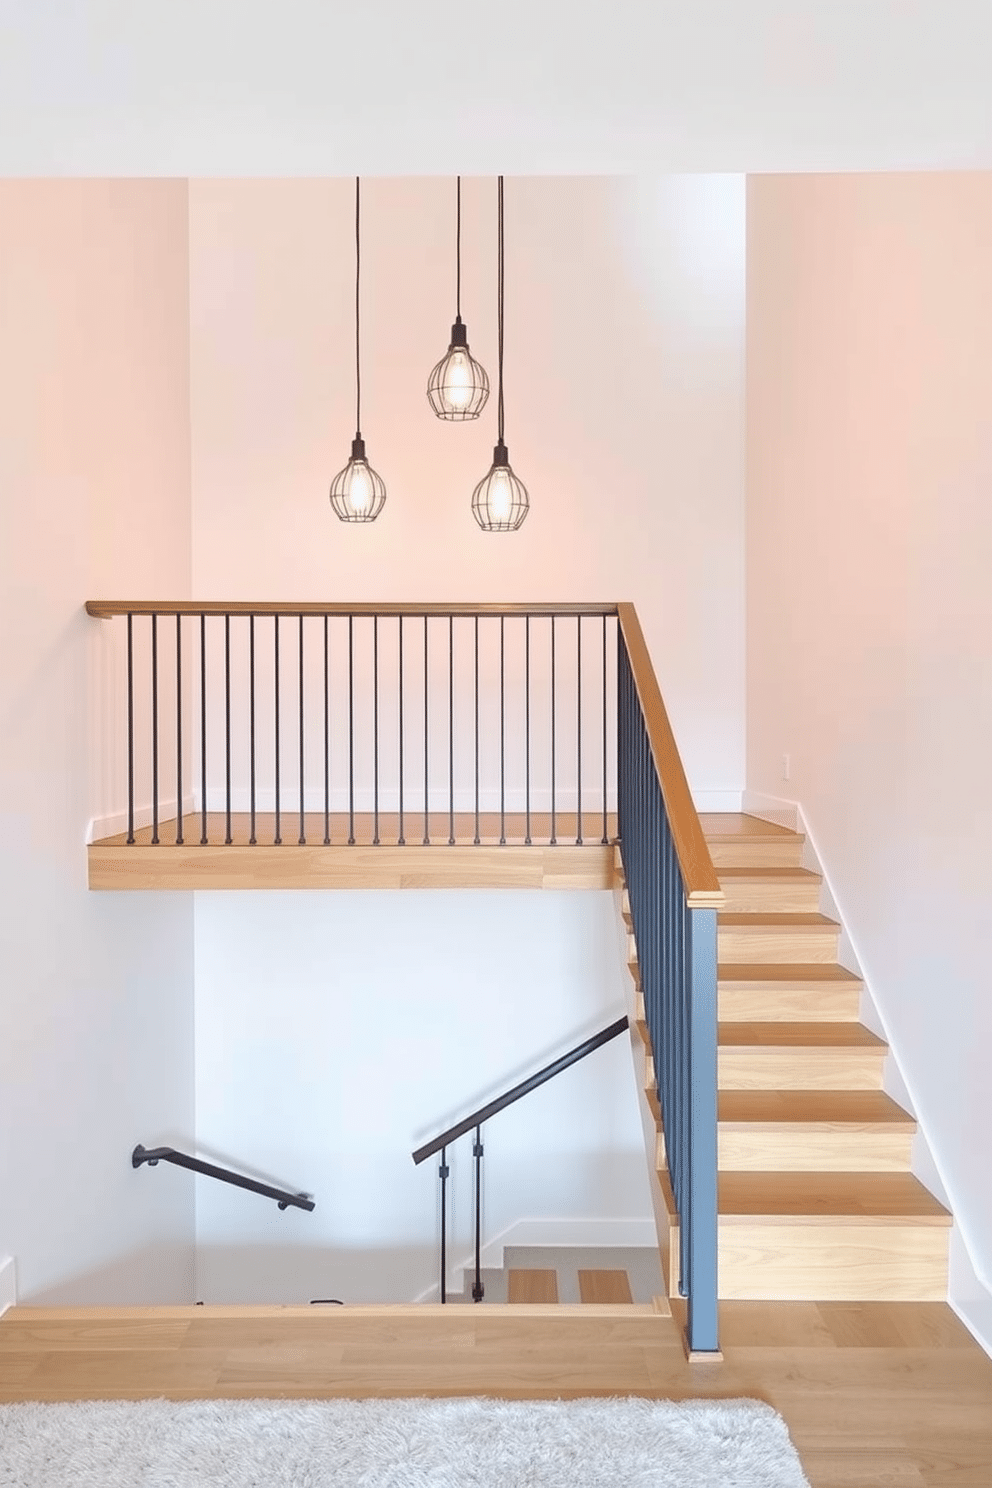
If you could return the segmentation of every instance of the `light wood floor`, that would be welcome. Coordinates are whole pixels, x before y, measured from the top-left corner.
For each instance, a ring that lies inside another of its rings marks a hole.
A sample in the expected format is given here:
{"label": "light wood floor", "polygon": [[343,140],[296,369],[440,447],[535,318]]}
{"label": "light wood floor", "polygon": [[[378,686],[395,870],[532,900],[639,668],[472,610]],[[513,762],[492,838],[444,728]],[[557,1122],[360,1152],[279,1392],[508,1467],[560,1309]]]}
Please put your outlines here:
{"label": "light wood floor", "polygon": [[648,1309],[597,1311],[505,1308],[289,1309],[184,1308],[141,1310],[14,1309],[0,1321],[0,1399],[305,1397],[482,1394],[514,1399],[633,1394],[656,1398],[752,1396],[768,1401],[785,1417],[813,1488],[890,1484],[906,1488],[989,1488],[992,1483],[992,1363],[943,1303],[804,1303],[730,1302],[721,1304],[722,1364],[687,1364],[681,1349],[677,1319],[653,1316]]}

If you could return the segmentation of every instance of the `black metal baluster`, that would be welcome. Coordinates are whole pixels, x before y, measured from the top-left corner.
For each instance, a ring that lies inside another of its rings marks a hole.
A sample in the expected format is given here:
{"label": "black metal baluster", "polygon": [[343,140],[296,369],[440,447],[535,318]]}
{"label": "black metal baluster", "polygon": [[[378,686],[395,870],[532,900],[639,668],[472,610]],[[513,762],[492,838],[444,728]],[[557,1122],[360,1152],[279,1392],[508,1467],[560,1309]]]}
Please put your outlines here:
{"label": "black metal baluster", "polygon": [[207,815],[207,721],[206,698],[206,614],[201,612],[200,621],[201,705],[201,845],[208,845]]}
{"label": "black metal baluster", "polygon": [[441,1304],[446,1304],[446,1232],[447,1228],[446,1205],[446,1186],[450,1171],[446,1158],[446,1147],[442,1147],[439,1167],[441,1211],[440,1220],[440,1300]]}
{"label": "black metal baluster", "polygon": [[249,693],[250,815],[250,826],[249,845],[256,845],[256,712],[255,689],[255,615],[253,611],[249,616]]}
{"label": "black metal baluster", "polygon": [[325,613],[323,617],[324,702],[324,845],[329,845],[331,841],[330,828],[330,718],[329,675],[329,616]]}
{"label": "black metal baluster", "polygon": [[429,683],[428,628],[428,617],[425,613],[424,618],[424,830],[423,845],[430,845],[429,826],[429,769],[428,765],[429,727],[428,687]]}
{"label": "black metal baluster", "polygon": [[479,747],[480,743],[479,730],[479,618],[477,614],[474,618],[474,671],[475,765],[475,822],[474,845],[480,845],[480,802]]}
{"label": "black metal baluster", "polygon": [[274,844],[281,845],[280,749],[280,679],[279,656],[279,615],[277,612],[274,616],[274,705],[275,755],[275,821]]}
{"label": "black metal baluster", "polygon": [[577,826],[576,843],[581,846],[583,841],[582,832],[582,617],[580,613],[577,618]]}
{"label": "black metal baluster", "polygon": [[349,653],[348,668],[349,712],[349,830],[348,845],[355,845],[354,828],[354,670],[353,615],[348,615],[348,649]]}
{"label": "black metal baluster", "polygon": [[506,845],[505,829],[505,661],[505,630],[504,617],[501,613],[500,618],[500,845]]}
{"label": "black metal baluster", "polygon": [[602,845],[608,844],[607,789],[607,622],[607,617],[604,613],[602,620],[602,801],[603,829],[601,841]]}
{"label": "black metal baluster", "polygon": [[379,694],[378,671],[378,615],[373,615],[373,804],[374,808],[373,837],[373,845],[380,845],[379,814]]}
{"label": "black metal baluster", "polygon": [[135,840],[134,833],[134,707],[133,684],[133,617],[130,611],[127,615],[127,745],[128,767],[128,822],[127,845],[133,845]]}
{"label": "black metal baluster", "polygon": [[481,1127],[476,1127],[473,1153],[475,1168],[475,1278],[472,1290],[473,1303],[479,1303],[484,1298],[484,1288],[481,1278],[481,1165],[484,1151],[481,1139]]}
{"label": "black metal baluster", "polygon": [[398,845],[405,845],[404,826],[404,718],[403,695],[404,668],[403,645],[403,613],[398,616],[398,687],[399,761],[399,794]]}
{"label": "black metal baluster", "polygon": [[182,716],[182,655],[181,614],[177,611],[176,620],[176,740],[177,786],[177,818],[176,845],[183,845],[184,840],[183,829],[183,784],[182,767],[183,745]]}
{"label": "black metal baluster", "polygon": [[152,828],[151,842],[153,846],[159,844],[158,715],[158,658],[157,635],[157,614],[153,613],[151,617],[151,666],[152,696],[151,700],[152,724]]}
{"label": "black metal baluster", "polygon": [[226,792],[226,818],[225,845],[230,845],[232,841],[231,826],[231,683],[230,666],[230,615],[225,613],[225,770]]}
{"label": "black metal baluster", "polygon": [[556,845],[556,708],[555,703],[556,681],[555,618],[552,613],[551,621],[551,786],[550,845]]}
{"label": "black metal baluster", "polygon": [[454,823],[454,672],[453,649],[453,615],[449,615],[449,756],[449,832],[448,845],[455,845]]}
{"label": "black metal baluster", "polygon": [[305,829],[305,770],[304,747],[305,730],[304,685],[304,616],[301,612],[299,616],[299,820],[299,832],[298,845],[306,845]]}
{"label": "black metal baluster", "polygon": [[526,817],[525,832],[525,845],[531,845],[531,752],[530,717],[530,614],[525,616],[525,813]]}

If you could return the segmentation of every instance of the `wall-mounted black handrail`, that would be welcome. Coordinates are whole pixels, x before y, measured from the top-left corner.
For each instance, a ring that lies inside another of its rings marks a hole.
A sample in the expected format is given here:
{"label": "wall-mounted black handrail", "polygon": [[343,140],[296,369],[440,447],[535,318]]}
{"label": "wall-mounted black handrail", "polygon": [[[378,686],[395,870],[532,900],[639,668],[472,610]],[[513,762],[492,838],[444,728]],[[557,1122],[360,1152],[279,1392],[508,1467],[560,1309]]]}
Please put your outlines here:
{"label": "wall-mounted black handrail", "polygon": [[419,1164],[468,1131],[479,1126],[485,1121],[618,1036],[629,1027],[629,1019],[625,1016],[605,1028],[503,1094],[494,1099],[413,1152],[412,1156],[415,1164]]}
{"label": "wall-mounted black handrail", "polygon": [[314,1210],[315,1204],[311,1197],[305,1193],[294,1194],[259,1182],[224,1168],[213,1165],[169,1147],[146,1149],[139,1143],[132,1152],[132,1167],[137,1168],[146,1163],[153,1167],[161,1160],[262,1195],[276,1201],[281,1211],[291,1206],[310,1211]]}

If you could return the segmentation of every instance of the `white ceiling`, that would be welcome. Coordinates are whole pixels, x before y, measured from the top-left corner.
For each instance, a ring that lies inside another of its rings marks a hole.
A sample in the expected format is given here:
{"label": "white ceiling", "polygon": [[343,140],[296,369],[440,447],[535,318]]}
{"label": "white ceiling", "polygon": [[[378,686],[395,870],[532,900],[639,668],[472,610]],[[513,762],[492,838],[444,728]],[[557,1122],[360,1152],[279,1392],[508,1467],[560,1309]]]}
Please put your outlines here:
{"label": "white ceiling", "polygon": [[0,175],[114,174],[249,175],[622,172],[627,171],[772,171],[992,167],[992,0],[625,0],[282,0],[0,0]]}

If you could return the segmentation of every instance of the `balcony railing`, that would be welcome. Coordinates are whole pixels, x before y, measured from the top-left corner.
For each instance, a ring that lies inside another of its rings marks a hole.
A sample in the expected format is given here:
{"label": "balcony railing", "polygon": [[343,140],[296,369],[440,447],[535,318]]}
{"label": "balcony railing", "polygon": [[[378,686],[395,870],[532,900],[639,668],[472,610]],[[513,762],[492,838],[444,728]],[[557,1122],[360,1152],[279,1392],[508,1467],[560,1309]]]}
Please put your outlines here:
{"label": "balcony railing", "polygon": [[717,1353],[716,911],[722,897],[634,607],[628,604],[522,605],[373,605],[91,601],[86,608],[96,618],[124,617],[124,636],[105,645],[98,670],[106,694],[102,707],[121,721],[109,748],[104,791],[123,795],[119,849],[304,848],[336,852],[359,848],[474,848],[608,851],[618,838],[629,896],[671,1180],[680,1225],[679,1290],[688,1298],[688,1343],[694,1354]]}
{"label": "balcony railing", "polygon": [[366,845],[609,842],[615,833],[616,607],[607,605],[479,606],[374,606],[89,602],[91,616],[125,618],[123,695],[111,700],[122,718],[126,845]]}

